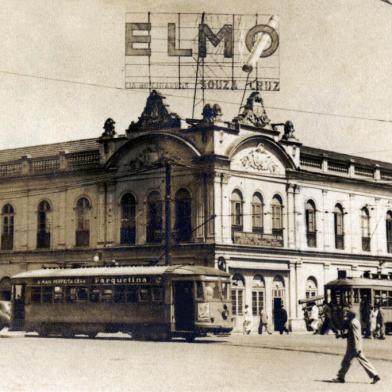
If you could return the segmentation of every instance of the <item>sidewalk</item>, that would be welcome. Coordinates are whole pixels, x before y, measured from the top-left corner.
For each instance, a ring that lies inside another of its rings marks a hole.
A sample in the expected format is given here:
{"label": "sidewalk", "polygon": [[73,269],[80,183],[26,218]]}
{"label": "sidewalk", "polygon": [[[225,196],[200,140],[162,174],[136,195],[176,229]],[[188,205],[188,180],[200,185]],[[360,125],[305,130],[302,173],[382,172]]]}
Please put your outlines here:
{"label": "sidewalk", "polygon": [[[314,335],[310,332],[307,333],[301,332],[299,333],[293,333],[281,335],[277,333],[273,333],[272,335],[264,334],[261,336],[256,334],[246,335],[234,333],[229,337],[225,338],[228,344],[236,346],[264,348],[280,350],[306,352],[342,356],[346,348],[346,339],[336,339],[334,334],[324,335]],[[370,339],[363,339],[363,346],[365,354],[368,358],[387,361],[392,361],[392,336],[387,336],[386,340]]]}

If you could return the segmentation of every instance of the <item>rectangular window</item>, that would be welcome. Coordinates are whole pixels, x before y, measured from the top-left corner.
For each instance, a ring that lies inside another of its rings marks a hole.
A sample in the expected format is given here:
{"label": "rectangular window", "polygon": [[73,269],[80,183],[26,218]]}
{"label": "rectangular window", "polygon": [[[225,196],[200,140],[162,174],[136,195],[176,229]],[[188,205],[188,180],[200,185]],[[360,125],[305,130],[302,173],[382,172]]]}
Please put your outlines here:
{"label": "rectangular window", "polygon": [[198,299],[202,300],[203,298],[203,288],[202,283],[203,282],[199,281],[194,282],[196,283],[196,299]]}
{"label": "rectangular window", "polygon": [[219,281],[210,281],[204,283],[205,287],[205,299],[208,300],[216,299],[220,299]]}
{"label": "rectangular window", "polygon": [[77,290],[77,297],[78,301],[84,302],[88,300],[88,288],[86,287],[78,287]]}
{"label": "rectangular window", "polygon": [[113,289],[110,287],[104,287],[102,288],[102,292],[101,301],[104,303],[111,303],[113,300]]}
{"label": "rectangular window", "polygon": [[260,231],[263,227],[262,206],[260,203],[253,203],[252,206],[252,225],[253,229],[256,229],[256,231]]}
{"label": "rectangular window", "polygon": [[149,288],[140,288],[139,291],[140,298],[140,302],[146,302],[150,301],[150,292]]}
{"label": "rectangular window", "polygon": [[57,286],[55,287],[54,288],[54,298],[53,298],[55,303],[62,303],[63,301],[63,288],[58,286]]}
{"label": "rectangular window", "polygon": [[264,308],[264,292],[262,291],[252,291],[252,313],[254,316],[258,316],[260,312],[260,309]]}
{"label": "rectangular window", "polygon": [[71,303],[76,302],[77,296],[77,294],[76,287],[66,287],[66,301],[67,303]]}
{"label": "rectangular window", "polygon": [[227,282],[221,282],[222,284],[222,290],[223,298],[224,300],[228,300],[229,298],[229,283]]}
{"label": "rectangular window", "polygon": [[152,287],[151,290],[152,301],[155,302],[162,303],[163,301],[163,288],[161,287]]}
{"label": "rectangular window", "polygon": [[126,294],[126,286],[115,286],[114,297],[114,302],[117,303],[125,303],[126,297],[125,292]]}
{"label": "rectangular window", "polygon": [[233,315],[242,315],[243,313],[243,290],[241,289],[235,289],[231,291],[232,305],[232,309]]}
{"label": "rectangular window", "polygon": [[97,303],[100,302],[100,288],[96,286],[92,286],[91,288],[90,286],[89,301],[93,303]]}
{"label": "rectangular window", "polygon": [[389,291],[388,294],[388,306],[392,306],[392,291]]}
{"label": "rectangular window", "polygon": [[34,303],[41,303],[41,287],[32,287],[31,290],[31,302]]}
{"label": "rectangular window", "polygon": [[127,292],[127,303],[137,303],[138,301],[138,292],[137,287],[128,287]]}
{"label": "rectangular window", "polygon": [[43,289],[42,302],[45,303],[52,303],[53,295],[53,288],[51,287],[44,287]]}

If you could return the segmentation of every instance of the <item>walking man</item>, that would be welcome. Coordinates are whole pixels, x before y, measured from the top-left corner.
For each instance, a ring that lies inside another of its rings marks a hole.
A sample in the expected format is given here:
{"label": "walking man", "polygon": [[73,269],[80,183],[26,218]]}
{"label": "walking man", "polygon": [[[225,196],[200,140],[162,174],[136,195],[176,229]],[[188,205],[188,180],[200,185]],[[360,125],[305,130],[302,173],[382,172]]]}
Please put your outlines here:
{"label": "walking man", "polygon": [[349,369],[354,358],[357,358],[360,364],[364,369],[374,384],[381,380],[373,366],[367,359],[362,350],[362,337],[361,324],[356,318],[356,314],[350,308],[346,313],[348,333],[342,336],[347,338],[347,347],[345,355],[342,361],[341,366],[336,379],[332,381],[339,383],[345,383],[345,376]]}
{"label": "walking man", "polygon": [[258,331],[259,334],[262,335],[263,329],[264,327],[268,334],[269,334],[273,333],[270,330],[269,325],[268,316],[264,308],[260,308],[260,312],[259,313],[260,317],[260,321]]}

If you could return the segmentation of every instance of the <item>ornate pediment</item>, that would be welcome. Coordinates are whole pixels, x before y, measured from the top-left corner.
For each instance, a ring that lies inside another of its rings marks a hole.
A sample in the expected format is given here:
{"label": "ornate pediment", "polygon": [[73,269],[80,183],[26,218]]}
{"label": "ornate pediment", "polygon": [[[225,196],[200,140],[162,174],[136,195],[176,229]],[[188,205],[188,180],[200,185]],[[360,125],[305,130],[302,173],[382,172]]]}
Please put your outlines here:
{"label": "ornate pediment", "polygon": [[129,162],[129,166],[132,171],[136,171],[149,168],[160,167],[168,163],[179,166],[183,166],[184,164],[183,160],[178,157],[173,158],[172,154],[161,148],[155,145],[148,145],[142,150]]}
{"label": "ornate pediment", "polygon": [[243,110],[234,120],[235,121],[245,125],[250,125],[255,127],[262,128],[271,123],[265,110],[263,100],[259,92],[256,92],[252,92],[248,98]]}
{"label": "ornate pediment", "polygon": [[146,105],[139,119],[136,123],[132,122],[129,126],[127,133],[135,131],[156,130],[168,128],[173,128],[180,127],[180,118],[177,114],[168,112],[167,106],[164,102],[165,97],[155,90],[153,90],[147,99]]}
{"label": "ornate pediment", "polygon": [[271,174],[275,175],[282,174],[284,170],[282,164],[277,157],[272,154],[266,149],[262,143],[259,143],[256,147],[250,148],[245,149],[238,153],[238,155],[233,158],[233,168],[239,170],[254,172],[257,172],[263,174]]}

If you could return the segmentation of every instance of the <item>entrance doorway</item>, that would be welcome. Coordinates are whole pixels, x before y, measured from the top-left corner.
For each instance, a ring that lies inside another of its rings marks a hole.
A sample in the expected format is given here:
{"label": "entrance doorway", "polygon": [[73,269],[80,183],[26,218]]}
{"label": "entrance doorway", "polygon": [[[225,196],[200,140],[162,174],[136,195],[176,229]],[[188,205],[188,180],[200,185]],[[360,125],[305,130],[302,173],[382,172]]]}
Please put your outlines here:
{"label": "entrance doorway", "polygon": [[280,312],[283,303],[282,298],[276,297],[278,298],[273,298],[273,314],[274,326],[274,330],[277,331],[279,330],[279,326]]}
{"label": "entrance doorway", "polygon": [[194,324],[194,309],[193,286],[193,281],[179,281],[173,282],[174,298],[174,302],[175,324],[176,330],[193,330]]}

